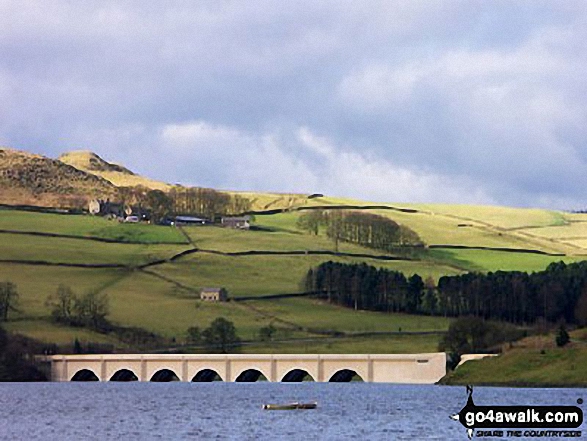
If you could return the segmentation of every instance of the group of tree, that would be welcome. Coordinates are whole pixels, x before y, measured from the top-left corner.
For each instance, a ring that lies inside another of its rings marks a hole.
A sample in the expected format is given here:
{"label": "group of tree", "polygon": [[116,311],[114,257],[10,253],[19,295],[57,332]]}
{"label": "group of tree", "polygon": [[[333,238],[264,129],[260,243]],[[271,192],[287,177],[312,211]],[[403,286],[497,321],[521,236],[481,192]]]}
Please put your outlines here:
{"label": "group of tree", "polygon": [[134,206],[148,211],[153,222],[157,223],[166,218],[176,215],[192,215],[201,216],[211,219],[218,215],[240,214],[250,210],[251,204],[249,199],[239,195],[222,192],[211,189],[196,187],[174,187],[169,192],[138,186],[134,187],[122,187],[118,189],[120,202],[126,206]]}
{"label": "group of tree", "polygon": [[339,242],[348,242],[371,248],[389,252],[396,252],[403,247],[419,247],[424,245],[416,232],[405,226],[401,225],[389,218],[375,214],[356,211],[342,210],[324,210],[319,209],[309,211],[298,218],[297,227],[302,230],[315,235],[319,234],[321,228],[325,229],[327,235],[334,243],[336,251],[338,251]]}
{"label": "group of tree", "polygon": [[235,326],[233,322],[223,317],[219,317],[212,322],[209,327],[201,331],[199,327],[193,326],[187,329],[187,343],[195,345],[203,345],[208,352],[213,353],[227,353],[239,351],[241,341],[237,334]]}
{"label": "group of tree", "polygon": [[469,353],[486,353],[499,351],[499,347],[505,342],[512,342],[524,336],[524,332],[513,325],[488,321],[478,317],[469,316],[465,316],[452,321],[446,334],[444,335],[439,344],[439,350],[448,354],[450,367],[454,368],[459,361],[462,354]]}
{"label": "group of tree", "polygon": [[17,307],[19,296],[18,290],[16,285],[9,281],[0,282],[0,322],[8,320],[9,313],[17,311]]}
{"label": "group of tree", "polygon": [[346,264],[329,261],[309,270],[303,282],[303,289],[307,292],[314,292],[318,297],[333,303],[357,309],[391,312],[401,312],[412,313],[425,312],[423,308],[427,300],[423,293],[427,292],[425,283],[418,274],[408,277],[400,272],[391,270],[375,268],[364,263],[360,264]]}
{"label": "group of tree", "polygon": [[46,380],[46,376],[39,369],[35,363],[34,355],[40,352],[39,347],[39,343],[25,337],[7,333],[0,325],[0,382],[7,381],[41,381]]}
{"label": "group of tree", "polygon": [[88,327],[95,330],[102,331],[109,330],[110,326],[106,318],[109,312],[109,300],[106,294],[94,291],[90,291],[85,294],[80,296],[73,292],[69,286],[63,285],[59,285],[55,293],[49,295],[45,304],[51,308],[51,317],[56,322],[72,326]]}
{"label": "group of tree", "polygon": [[543,271],[532,273],[513,271],[507,272],[471,273],[455,276],[444,276],[439,279],[437,290],[438,300],[438,312],[447,316],[458,316],[468,314],[479,317],[521,324],[533,323],[540,318],[552,323],[561,321],[587,326],[587,261],[568,264],[562,262],[552,263]]}
{"label": "group of tree", "polygon": [[251,203],[249,199],[239,195],[222,192],[212,189],[196,187],[174,187],[168,194],[169,199],[171,200],[174,214],[187,214],[203,216],[209,219],[213,219],[217,215],[240,214],[249,211],[251,207]]}
{"label": "group of tree", "polygon": [[486,273],[469,273],[453,276],[444,276],[440,278],[436,287],[430,278],[425,281],[417,274],[407,277],[403,273],[361,264],[345,264],[333,262],[326,262],[309,271],[302,283],[306,292],[317,292],[318,296],[331,302],[358,309],[451,316],[471,316],[520,324],[531,324],[540,319],[553,323],[561,321],[587,326],[587,261],[568,264],[562,262],[552,263],[543,271],[532,273],[499,271]]}

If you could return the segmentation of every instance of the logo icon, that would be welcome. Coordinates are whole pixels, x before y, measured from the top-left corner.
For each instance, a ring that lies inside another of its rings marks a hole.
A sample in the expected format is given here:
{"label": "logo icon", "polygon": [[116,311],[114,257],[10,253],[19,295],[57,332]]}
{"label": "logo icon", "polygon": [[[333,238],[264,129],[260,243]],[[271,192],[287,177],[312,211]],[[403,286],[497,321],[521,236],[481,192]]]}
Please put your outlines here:
{"label": "logo icon", "polygon": [[511,429],[506,432],[515,436],[536,437],[553,436],[559,436],[568,431],[544,430],[540,431],[534,430],[521,431],[512,429],[575,429],[580,427],[583,422],[583,412],[578,406],[540,406],[536,405],[504,406],[479,406],[474,403],[473,396],[473,387],[468,385],[466,389],[468,396],[466,405],[457,413],[450,416],[452,420],[459,421],[466,429],[470,440],[477,429]]}

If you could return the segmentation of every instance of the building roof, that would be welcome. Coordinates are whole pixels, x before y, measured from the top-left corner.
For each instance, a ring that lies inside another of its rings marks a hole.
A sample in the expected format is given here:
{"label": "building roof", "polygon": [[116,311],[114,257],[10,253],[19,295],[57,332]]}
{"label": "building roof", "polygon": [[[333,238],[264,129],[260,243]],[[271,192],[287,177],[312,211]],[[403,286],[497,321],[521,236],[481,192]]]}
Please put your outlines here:
{"label": "building roof", "polygon": [[176,221],[183,222],[204,222],[207,220],[202,218],[189,216],[176,216],[175,219]]}
{"label": "building roof", "polygon": [[219,292],[223,290],[225,288],[216,288],[208,287],[207,288],[203,288],[202,287],[201,292]]}

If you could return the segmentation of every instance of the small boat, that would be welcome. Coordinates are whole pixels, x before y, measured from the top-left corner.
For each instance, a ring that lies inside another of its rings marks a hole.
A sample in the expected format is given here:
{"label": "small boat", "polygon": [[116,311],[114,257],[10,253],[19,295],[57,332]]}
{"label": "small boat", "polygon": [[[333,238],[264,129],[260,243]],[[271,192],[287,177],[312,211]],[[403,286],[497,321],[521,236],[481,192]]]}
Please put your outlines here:
{"label": "small boat", "polygon": [[294,402],[295,403],[281,404],[265,404],[261,407],[265,410],[288,410],[309,409],[317,409],[317,402],[308,403],[304,403]]}

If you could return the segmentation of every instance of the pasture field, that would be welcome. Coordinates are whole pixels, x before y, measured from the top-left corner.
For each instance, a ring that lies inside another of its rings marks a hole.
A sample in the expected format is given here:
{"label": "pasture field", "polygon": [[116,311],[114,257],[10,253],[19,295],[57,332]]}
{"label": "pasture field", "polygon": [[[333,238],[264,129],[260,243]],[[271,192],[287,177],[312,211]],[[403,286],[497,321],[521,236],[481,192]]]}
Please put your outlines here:
{"label": "pasture field", "polygon": [[[428,210],[412,213],[378,209],[365,211],[389,218],[414,230],[427,245],[458,245],[495,248],[530,249],[553,253],[572,253],[578,251],[564,241],[557,240],[555,236],[528,236],[527,232],[532,232],[542,229],[537,228],[514,230],[507,230],[496,225],[492,225],[481,220],[481,216],[478,211],[482,213],[492,207],[473,207],[471,215],[478,219],[461,218],[454,216],[448,215],[443,212],[436,213]],[[256,215],[255,224],[282,232],[307,234],[296,228],[296,220],[307,211],[296,211],[271,215]],[[530,210],[532,214],[526,215],[518,213],[519,209],[505,209],[507,214],[511,210],[514,220],[508,223],[515,224],[515,220],[535,221],[535,225],[539,226],[549,219],[554,223],[562,217],[562,213],[539,210]],[[361,205],[357,201],[345,201]],[[414,209],[420,209],[420,206],[413,206]],[[325,235],[323,230],[318,237]]]}
{"label": "pasture field", "polygon": [[435,335],[407,335],[401,336],[392,335],[386,336],[352,337],[313,339],[304,341],[268,342],[243,346],[240,352],[247,353],[271,354],[269,353],[292,354],[339,354],[343,353],[360,354],[382,354],[405,353],[424,353],[437,352],[439,336]]}
{"label": "pasture field", "polygon": [[9,230],[27,232],[35,232],[86,237],[94,237],[115,240],[125,242],[154,243],[188,243],[177,229],[165,226],[158,226],[143,224],[127,224],[112,220],[107,220],[99,216],[83,215],[71,215],[31,212],[16,210],[0,209],[0,230]]}
{"label": "pasture field", "polygon": [[289,212],[270,215],[255,215],[254,225],[260,226],[273,229],[277,231],[282,231],[299,234],[303,233],[296,227],[296,222],[300,215],[305,212]]}
{"label": "pasture field", "polygon": [[571,263],[582,259],[578,257],[564,256],[554,256],[516,252],[512,252],[489,250],[461,249],[432,249],[429,254],[436,257],[442,262],[452,262],[456,265],[463,267],[470,271],[493,272],[500,270],[505,271],[516,271],[535,272],[543,270],[551,263],[562,261],[566,263]]}
{"label": "pasture field", "polygon": [[120,348],[126,348],[126,346],[113,336],[92,331],[86,328],[63,326],[54,323],[48,320],[26,320],[10,321],[2,325],[7,331],[20,334],[47,344],[70,345],[72,349],[76,338],[81,344],[92,343],[102,343],[111,344]]}
{"label": "pasture field", "polygon": [[[248,230],[238,230],[213,226],[194,226],[190,227],[182,227],[197,247],[206,250],[211,250],[225,252],[239,252],[255,250],[260,251],[335,251],[334,243],[324,235],[316,236],[299,232],[294,233],[279,231],[275,232]],[[339,252],[364,254],[383,255],[383,252],[347,243],[339,243]]]}
{"label": "pasture field", "polygon": [[184,245],[160,244],[151,245],[145,244],[131,244],[109,243],[67,238],[47,237],[6,233],[0,233],[0,260],[17,260],[42,261],[55,263],[102,264],[117,264],[135,266],[151,262],[156,260],[169,258],[176,254],[190,248]]}
{"label": "pasture field", "polygon": [[444,317],[428,316],[419,316],[397,313],[385,313],[365,311],[356,311],[341,306],[329,304],[323,301],[307,298],[288,298],[270,301],[262,300],[245,302],[270,317],[276,317],[307,329],[321,331],[334,331],[350,333],[387,332],[412,332],[435,331],[446,331],[450,321]]}
{"label": "pasture field", "polygon": [[515,208],[511,207],[495,206],[444,204],[409,204],[409,206],[422,211],[453,217],[462,220],[470,220],[479,222],[499,228],[508,229],[542,226],[551,226],[564,224],[564,216],[562,212],[539,209]]}
{"label": "pasture field", "polygon": [[175,337],[177,341],[182,341],[188,327],[197,326],[201,329],[207,328],[214,319],[221,316],[233,321],[241,338],[246,339],[256,338],[259,328],[269,324],[269,319],[253,312],[234,303],[208,303],[197,300],[199,294],[178,287],[166,281],[142,272],[135,272],[106,288],[103,292],[107,294],[110,300],[111,313],[109,317],[113,322],[131,326],[141,327],[170,338]]}
{"label": "pasture field", "polygon": [[[222,316],[234,322],[240,337],[245,340],[259,340],[259,329],[271,323],[279,329],[275,338],[292,342],[261,342],[243,346],[245,352],[385,352],[428,352],[437,350],[438,335],[397,335],[347,336],[356,333],[445,331],[450,323],[446,318],[356,311],[307,298],[274,299],[212,304],[198,301],[199,288],[211,286],[227,287],[231,297],[256,296],[301,292],[300,283],[309,269],[329,260],[347,263],[365,263],[378,267],[401,271],[408,276],[417,273],[423,278],[457,274],[467,270],[484,271],[509,270],[538,271],[554,261],[572,262],[579,256],[554,256],[490,250],[451,249],[432,249],[415,256],[422,260],[392,261],[340,256],[302,255],[265,255],[229,256],[201,251],[140,270],[135,267],[145,263],[167,259],[191,247],[179,229],[149,225],[121,224],[90,216],[35,213],[0,209],[0,229],[73,235],[81,239],[0,233],[0,257],[5,260],[23,260],[73,264],[121,264],[128,268],[86,268],[0,263],[0,279],[16,283],[20,296],[18,308],[6,325],[8,329],[48,342],[69,343],[74,340],[112,343],[124,349],[125,345],[114,338],[84,329],[59,326],[50,322],[46,298],[62,283],[69,285],[78,295],[92,290],[107,293],[110,303],[109,320],[118,325],[144,328],[182,344],[188,327],[197,326],[204,330],[215,318]],[[572,227],[579,237],[582,224],[575,222],[560,227],[558,213],[536,210],[525,214],[516,209],[505,209],[502,215],[511,217],[493,225],[483,219],[486,207],[473,207],[468,214],[455,208],[459,218],[436,206],[425,206],[438,212],[407,213],[385,210],[376,211],[412,228],[428,243],[491,247],[545,249],[557,248],[570,237],[560,229]],[[212,227],[183,227],[196,247],[217,252],[334,250],[333,243],[323,233],[313,236],[296,229],[296,222],[303,210],[272,215],[257,215],[255,224],[272,230],[243,231]],[[262,202],[267,205],[303,203],[304,198],[288,195],[273,195]],[[377,255],[382,253],[356,245],[340,243],[340,252]],[[83,239],[84,236],[119,239],[124,243],[107,243]],[[325,338],[314,331],[347,333],[343,338]],[[310,199],[312,204],[343,203],[329,198]],[[544,230],[544,235],[523,236],[540,230]],[[363,202],[345,201],[357,205],[367,205]],[[465,215],[475,220],[462,221]]]}
{"label": "pasture field", "polygon": [[211,286],[223,286],[228,290],[231,296],[238,297],[301,292],[300,283],[310,269],[323,262],[332,261],[347,263],[365,262],[370,265],[378,267],[401,271],[408,275],[417,273],[424,278],[430,276],[437,280],[441,275],[461,273],[460,270],[444,265],[431,265],[427,262],[415,261],[383,261],[333,256],[302,255],[298,256],[226,256],[203,253],[196,253],[171,263],[154,266],[150,270],[195,289]]}
{"label": "pasture field", "polygon": [[60,284],[68,285],[76,294],[84,294],[89,291],[97,291],[125,276],[128,271],[120,269],[93,269],[12,264],[0,263],[0,281],[10,281],[16,284],[19,295],[18,312],[15,316],[20,319],[27,318],[33,318],[48,317],[50,313],[49,309],[44,305],[48,296],[55,293]]}
{"label": "pasture field", "polygon": [[451,374],[446,381],[449,384],[471,384],[501,386],[542,386],[547,385],[552,387],[561,386],[574,386],[587,387],[587,370],[581,367],[587,366],[587,346],[581,346],[545,349],[543,354],[540,349],[513,349],[497,357],[475,361],[471,361],[464,364]]}

